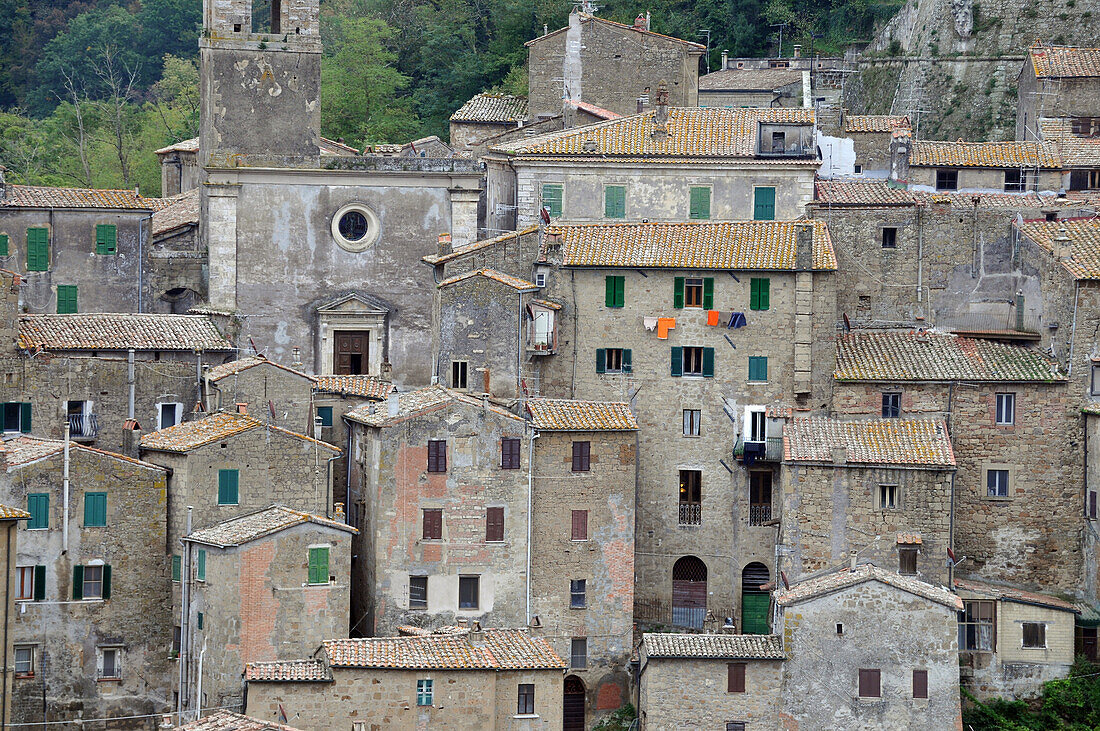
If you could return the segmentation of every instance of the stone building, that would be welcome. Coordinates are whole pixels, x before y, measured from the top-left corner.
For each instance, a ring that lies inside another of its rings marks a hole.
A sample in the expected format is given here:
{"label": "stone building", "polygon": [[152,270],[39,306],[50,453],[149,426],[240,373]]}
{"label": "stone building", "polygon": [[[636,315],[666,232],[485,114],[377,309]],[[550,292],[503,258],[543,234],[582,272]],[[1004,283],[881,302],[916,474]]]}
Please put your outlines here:
{"label": "stone building", "polygon": [[257,414],[267,413],[279,425],[304,434],[314,434],[314,413],[312,397],[316,379],[302,372],[267,359],[262,354],[242,358],[209,368],[204,373],[204,405],[207,411],[234,411],[241,405]]}
{"label": "stone building", "polygon": [[909,117],[902,115],[852,115],[842,110],[839,129],[825,129],[824,118],[818,122],[822,129],[818,136],[818,144],[822,151],[823,160],[818,177],[829,179],[856,176],[875,179],[886,179],[891,171],[891,144],[895,133],[902,134],[910,128]]}
{"label": "stone building", "polygon": [[384,401],[394,389],[391,383],[367,376],[330,376],[315,377],[313,397],[315,426],[320,419],[318,438],[343,450],[337,459],[333,461],[333,489],[334,501],[349,505],[347,494],[349,471],[348,456],[351,452],[347,423],[343,418],[346,413],[366,403]]}
{"label": "stone building", "polygon": [[1083,48],[1037,44],[1031,46],[1017,79],[1018,89],[1016,132],[1016,140],[1034,140],[1046,138],[1039,130],[1040,119],[1045,118],[1083,118],[1087,120],[1100,118],[1100,48]]}
{"label": "stone building", "polygon": [[781,477],[782,517],[778,539],[785,548],[778,564],[791,581],[846,564],[853,554],[877,566],[895,567],[898,573],[939,585],[949,584],[946,558],[951,544],[952,490],[955,462],[946,424],[940,419],[872,419],[848,422],[822,417],[795,417],[784,426],[784,461]]}
{"label": "stone building", "polygon": [[764,69],[727,68],[699,77],[698,106],[719,108],[770,107],[803,107],[803,71],[787,68]]}
{"label": "stone building", "polygon": [[633,645],[635,506],[637,470],[638,423],[627,404],[556,399],[528,399],[527,406],[534,435],[530,444],[532,501],[530,609],[555,652],[570,663],[564,686],[565,729],[588,728],[606,712],[615,710],[627,702],[632,681],[627,668]]}
{"label": "stone building", "polygon": [[727,109],[669,108],[660,89],[655,110],[592,125],[498,144],[486,156],[486,225],[495,232],[522,229],[539,221],[541,210],[546,209],[550,218],[565,222],[620,222],[706,220],[789,220],[801,216],[812,197],[814,172],[818,165],[813,133],[814,113],[809,109]]}
{"label": "stone building", "polygon": [[202,181],[202,170],[198,161],[199,139],[197,137],[178,142],[156,150],[154,154],[157,155],[161,169],[161,195],[168,198],[197,189]]}
{"label": "stone building", "polygon": [[[31,514],[21,509],[0,504],[0,524],[4,533],[5,546],[3,555],[0,559],[0,569],[4,578],[3,589],[0,593],[5,607],[10,607],[14,604],[17,588],[17,581],[20,575],[17,570],[16,556],[19,521],[31,519]],[[16,669],[16,661],[13,645],[12,621],[9,613],[3,624],[3,640],[0,650],[3,654],[3,677],[0,686],[0,724],[7,726],[12,721],[12,684]],[[25,650],[20,656],[21,669],[25,669],[27,658]]]}
{"label": "stone building", "polygon": [[990,697],[1035,698],[1042,692],[1042,682],[1067,676],[1074,659],[1075,616],[1079,610],[1072,604],[1056,597],[1022,590],[1015,587],[958,579],[954,588],[965,606],[958,619],[958,633],[961,681],[966,689],[982,700]]}
{"label": "stone building", "polygon": [[269,720],[262,720],[246,716],[226,710],[217,710],[209,714],[179,727],[179,731],[301,731],[299,729]]}
{"label": "stone building", "polygon": [[158,298],[150,303],[150,310],[183,314],[207,299],[206,252],[200,248],[199,225],[199,190],[193,189],[174,198],[153,214],[151,222],[151,240],[143,277],[150,291],[159,294]]}
{"label": "stone building", "polygon": [[179,578],[188,580],[190,587],[186,624],[181,629],[189,636],[184,646],[189,655],[188,667],[194,675],[187,680],[197,698],[194,708],[242,707],[243,703],[243,673],[247,663],[292,660],[307,656],[326,639],[346,636],[349,628],[352,535],[357,531],[342,522],[279,506],[272,507],[233,518],[185,536]]}
{"label": "stone building", "polygon": [[259,719],[277,719],[284,710],[291,723],[305,731],[320,731],[333,728],[371,728],[415,729],[548,731],[563,728],[562,713],[563,662],[544,639],[516,629],[475,629],[465,631],[326,641],[310,659],[296,662],[251,664],[246,671],[247,713]]}
{"label": "stone building", "polygon": [[637,706],[640,731],[656,731],[662,729],[709,728],[737,731],[780,728],[779,708],[785,655],[779,635],[696,634],[644,633],[638,649]]}
{"label": "stone building", "polygon": [[525,96],[503,95],[482,93],[476,95],[468,101],[458,110],[452,114],[449,120],[449,136],[451,145],[458,153],[470,153],[486,139],[507,131],[522,127],[526,124],[529,118],[527,99]]}
{"label": "stone building", "polygon": [[[1082,591],[1085,522],[1081,517],[1085,499],[1081,466],[1079,399],[1073,396],[1060,369],[1044,354],[1032,347],[934,332],[890,331],[853,331],[838,338],[833,407],[842,416],[869,418],[937,418],[947,422],[957,467],[952,484],[953,542],[955,554],[969,557],[956,574],[1066,592]],[[932,561],[944,560],[941,552]]]}
{"label": "stone building", "polygon": [[1062,188],[1062,166],[1056,149],[1051,143],[1018,141],[998,142],[949,142],[910,140],[895,135],[891,151],[894,158],[891,163],[892,177],[908,183],[909,189],[927,191],[957,191],[971,193],[1010,192],[1016,193],[1034,191],[1056,192]]}
{"label": "stone building", "polygon": [[1096,205],[1096,191],[1100,190],[1100,125],[1094,126],[1096,118],[1040,118],[1038,126],[1042,142],[1052,145],[1057,151],[1062,167],[1062,188],[1072,195],[1089,197],[1092,205]]}
{"label": "stone building", "polygon": [[26,506],[30,517],[15,554],[15,607],[10,628],[16,664],[10,703],[12,723],[41,724],[85,718],[123,717],[162,713],[170,704],[175,665],[171,658],[172,634],[171,578],[164,518],[167,499],[167,471],[162,467],[74,443],[20,436],[3,441],[4,476],[0,484],[0,502]]}
{"label": "stone building", "polygon": [[574,9],[570,15],[567,26],[528,41],[529,117],[534,119],[561,114],[563,100],[586,102],[621,115],[638,112],[639,99],[646,100],[663,83],[668,86],[671,106],[694,107],[698,105],[699,61],[706,49],[703,45],[652,32],[648,17],[638,17],[632,27]]}
{"label": "stone building", "polygon": [[956,616],[964,602],[943,588],[867,564],[800,582],[775,596],[777,621],[786,654],[780,712],[780,727],[811,729],[838,728],[944,729],[961,728],[958,649]]}
{"label": "stone building", "polygon": [[[253,17],[249,0],[207,1],[200,47],[201,106],[198,163],[204,168],[205,182],[201,189],[202,239],[209,253],[209,302],[214,308],[249,313],[247,335],[272,358],[286,360],[297,347],[308,370],[318,374],[383,375],[383,364],[392,364],[395,383],[417,385],[429,382],[428,363],[420,356],[429,346],[432,293],[429,272],[409,265],[431,251],[438,233],[449,232],[457,244],[476,239],[481,166],[472,160],[326,154],[327,145],[320,137],[320,39],[317,0],[272,4],[270,18]],[[285,286],[271,287],[274,277]]]}

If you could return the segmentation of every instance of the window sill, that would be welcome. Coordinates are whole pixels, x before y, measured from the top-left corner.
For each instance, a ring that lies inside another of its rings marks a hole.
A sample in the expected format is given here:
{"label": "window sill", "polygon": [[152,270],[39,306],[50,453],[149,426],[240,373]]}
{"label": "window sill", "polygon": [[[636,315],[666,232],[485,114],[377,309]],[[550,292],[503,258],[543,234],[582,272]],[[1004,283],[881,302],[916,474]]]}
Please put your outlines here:
{"label": "window sill", "polygon": [[571,610],[586,610],[588,606],[572,606],[572,605],[568,608]]}
{"label": "window sill", "polygon": [[536,714],[517,714],[512,716],[513,719],[541,719],[540,715]]}
{"label": "window sill", "polygon": [[984,500],[995,502],[1010,502],[1015,498],[1012,496],[987,496],[989,495],[983,497]]}
{"label": "window sill", "polygon": [[18,674],[14,674],[14,679],[18,680],[25,679],[35,679],[35,673],[24,674],[20,674],[16,673]]}
{"label": "window sill", "polygon": [[107,678],[97,678],[97,682],[103,683],[112,682],[121,682],[123,678],[119,677],[111,677]]}
{"label": "window sill", "polygon": [[881,704],[886,703],[882,697],[867,697],[857,696],[857,701],[862,704]]}

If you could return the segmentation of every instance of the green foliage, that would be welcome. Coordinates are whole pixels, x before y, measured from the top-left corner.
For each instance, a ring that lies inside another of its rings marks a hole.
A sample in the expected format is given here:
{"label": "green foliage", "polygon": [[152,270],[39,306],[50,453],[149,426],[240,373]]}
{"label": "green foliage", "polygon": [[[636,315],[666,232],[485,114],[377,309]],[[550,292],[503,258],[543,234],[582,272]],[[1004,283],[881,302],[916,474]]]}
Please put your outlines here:
{"label": "green foliage", "polygon": [[963,711],[963,726],[978,731],[1044,731],[1058,729],[1069,731],[1093,731],[1100,727],[1100,669],[1083,658],[1078,657],[1067,678],[1049,681],[1043,685],[1041,694],[1036,703],[998,699],[980,702],[963,688],[963,695],[972,705]]}
{"label": "green foliage", "polygon": [[632,722],[636,717],[636,711],[632,704],[628,703],[606,716],[593,726],[592,731],[628,731]]}

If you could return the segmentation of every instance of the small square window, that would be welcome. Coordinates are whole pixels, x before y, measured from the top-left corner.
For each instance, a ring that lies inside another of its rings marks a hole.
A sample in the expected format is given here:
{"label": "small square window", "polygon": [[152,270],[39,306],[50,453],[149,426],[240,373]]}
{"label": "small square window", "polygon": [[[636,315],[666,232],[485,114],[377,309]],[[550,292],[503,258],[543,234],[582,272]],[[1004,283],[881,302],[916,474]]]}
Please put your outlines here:
{"label": "small square window", "polygon": [[995,417],[997,425],[1015,425],[1015,393],[996,393],[996,415]]}
{"label": "small square window", "polygon": [[582,669],[587,667],[587,638],[573,638],[571,641],[570,654],[570,668]]}
{"label": "small square window", "polygon": [[34,676],[34,662],[35,646],[17,646],[14,648],[15,660],[15,665],[14,669],[15,677],[29,678]]}
{"label": "small square window", "polygon": [[607,348],[605,351],[605,372],[612,373],[621,372],[623,363],[623,349],[619,348]]}
{"label": "small square window", "polygon": [[890,484],[880,484],[878,487],[878,510],[892,510],[900,508],[900,498],[898,485]]}
{"label": "small square window", "polygon": [[1091,386],[1090,391],[1092,396],[1100,396],[1100,364],[1093,364],[1091,371]]}
{"label": "small square window", "polygon": [[535,276],[535,282],[536,286],[541,287],[545,287],[546,281],[546,272],[538,272]]}
{"label": "small square window", "polygon": [[100,648],[99,679],[121,679],[121,660],[122,650],[119,648]]}
{"label": "small square window", "polygon": [[700,436],[701,410],[697,409],[685,409],[683,412],[683,432],[684,436]]}
{"label": "small square window", "polygon": [[897,234],[897,227],[884,227],[882,230],[882,237],[881,244],[883,249],[892,249],[896,248]]}
{"label": "small square window", "polygon": [[1045,629],[1045,623],[1037,622],[1022,622],[1022,647],[1028,649],[1041,649],[1046,648]]}
{"label": "small square window", "polygon": [[451,368],[451,387],[457,389],[468,389],[468,362],[464,361],[452,361]]}
{"label": "small square window", "polygon": [[958,190],[958,170],[952,169],[940,169],[936,171],[936,190]]}
{"label": "small square window", "polygon": [[433,680],[429,679],[417,679],[417,706],[429,706],[433,705]]}
{"label": "small square window", "polygon": [[854,174],[859,175],[863,174],[863,166],[860,164],[854,164],[853,169]]}
{"label": "small square window", "polygon": [[728,721],[725,725],[725,731],[747,731],[747,722],[741,721]]}
{"label": "small square window", "polygon": [[579,609],[586,608],[586,579],[570,580],[570,608],[575,609]]}
{"label": "small square window", "polygon": [[409,609],[415,609],[420,610],[427,609],[428,601],[428,576],[410,576],[409,581]]}
{"label": "small square window", "polygon": [[158,429],[165,429],[176,425],[180,423],[182,419],[182,404],[178,403],[161,403],[157,405],[158,411],[157,415]]}
{"label": "small square window", "polygon": [[479,609],[479,576],[459,576],[459,609]]}
{"label": "small square window", "polygon": [[689,308],[702,308],[704,295],[704,282],[703,278],[685,278],[684,283],[684,307]]}
{"label": "small square window", "polygon": [[883,418],[899,418],[901,414],[901,394],[896,392],[887,392],[882,394],[882,409],[881,413]]}
{"label": "small square window", "polygon": [[986,474],[987,492],[987,497],[1009,497],[1010,491],[1009,478],[1010,474],[1008,469],[988,469]]}

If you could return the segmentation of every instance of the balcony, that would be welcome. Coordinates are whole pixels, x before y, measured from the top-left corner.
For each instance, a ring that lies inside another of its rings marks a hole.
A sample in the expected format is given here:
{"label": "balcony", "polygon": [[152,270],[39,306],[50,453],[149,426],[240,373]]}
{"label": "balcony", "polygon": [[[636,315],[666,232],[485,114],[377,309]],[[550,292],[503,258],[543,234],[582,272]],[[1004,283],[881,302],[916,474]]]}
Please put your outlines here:
{"label": "balcony", "polygon": [[70,437],[76,439],[95,439],[98,434],[98,420],[96,414],[69,414],[68,418]]}
{"label": "balcony", "polygon": [[772,507],[770,503],[764,503],[762,504],[750,504],[749,517],[749,522],[750,526],[762,526],[772,520]]}
{"label": "balcony", "polygon": [[781,462],[783,458],[783,442],[781,437],[769,437],[762,441],[745,441],[739,438],[734,448],[734,459],[743,461],[746,465],[756,462]]}
{"label": "balcony", "polygon": [[679,525],[701,525],[701,504],[697,503],[679,503]]}

